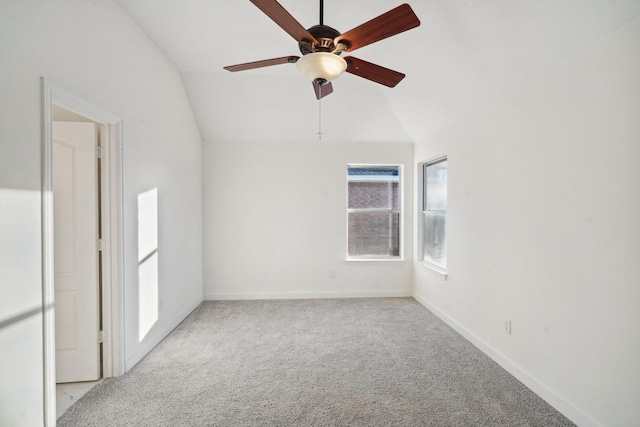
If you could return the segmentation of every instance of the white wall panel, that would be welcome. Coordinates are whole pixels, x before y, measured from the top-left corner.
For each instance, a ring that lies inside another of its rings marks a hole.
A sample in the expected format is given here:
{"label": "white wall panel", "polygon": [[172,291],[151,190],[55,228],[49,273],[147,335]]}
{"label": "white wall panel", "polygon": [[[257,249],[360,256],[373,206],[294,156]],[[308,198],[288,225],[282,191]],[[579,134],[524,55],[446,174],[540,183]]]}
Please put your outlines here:
{"label": "white wall panel", "polygon": [[[412,198],[412,144],[394,144],[286,143],[278,144],[205,142],[204,203],[204,254],[205,298],[214,299],[237,298],[349,297],[368,296],[408,296],[411,292]],[[405,253],[408,258],[404,264],[364,263],[346,263],[346,169],[348,163],[405,164]],[[337,274],[335,278],[329,277],[332,270]]]}
{"label": "white wall panel", "polygon": [[[0,190],[0,355],[0,425],[42,426],[43,422],[41,245],[41,77],[123,119],[124,127],[124,252],[126,356],[129,367],[158,342],[202,299],[201,226],[201,139],[178,72],[117,3],[110,1],[55,0],[46,1],[0,1],[0,61],[3,65],[0,81]],[[158,321],[142,343],[138,341],[137,195],[154,188],[158,190],[159,297],[162,301]]]}
{"label": "white wall panel", "polygon": [[[420,265],[414,267],[416,296],[580,425],[640,425],[640,367],[640,226],[640,115],[640,20],[636,18],[463,120],[416,145],[415,161],[422,161],[444,153],[448,155],[448,278],[446,282]],[[503,333],[503,318],[512,320],[512,336]]]}

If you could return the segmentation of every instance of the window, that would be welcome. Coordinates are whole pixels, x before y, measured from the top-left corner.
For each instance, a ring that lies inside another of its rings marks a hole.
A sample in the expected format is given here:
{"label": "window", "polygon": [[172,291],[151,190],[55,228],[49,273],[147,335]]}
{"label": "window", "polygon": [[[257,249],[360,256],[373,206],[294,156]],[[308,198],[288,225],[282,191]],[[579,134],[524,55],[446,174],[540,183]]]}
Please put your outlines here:
{"label": "window", "polygon": [[422,205],[423,227],[422,245],[423,249],[423,262],[441,272],[444,273],[446,270],[447,259],[446,254],[446,228],[447,206],[447,157],[442,157],[423,164],[423,201]]}
{"label": "window", "polygon": [[401,246],[402,213],[401,184],[402,168],[398,165],[393,166],[385,165],[348,165],[347,173],[348,193],[347,215],[348,219],[348,243],[347,254],[349,258],[400,258],[402,253]]}

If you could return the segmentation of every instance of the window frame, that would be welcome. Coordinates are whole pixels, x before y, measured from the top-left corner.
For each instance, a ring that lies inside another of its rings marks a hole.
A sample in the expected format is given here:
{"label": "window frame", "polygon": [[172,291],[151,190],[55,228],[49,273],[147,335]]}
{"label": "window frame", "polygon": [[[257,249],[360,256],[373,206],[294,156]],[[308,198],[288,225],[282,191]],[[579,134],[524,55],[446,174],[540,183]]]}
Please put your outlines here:
{"label": "window frame", "polygon": [[[404,217],[405,213],[404,200],[404,164],[378,163],[347,163],[345,173],[346,204],[345,215],[346,222],[345,227],[346,231],[345,236],[345,258],[347,262],[360,262],[371,263],[380,262],[386,265],[390,263],[404,263],[404,241]],[[399,251],[397,256],[389,255],[381,255],[377,256],[367,255],[349,255],[349,214],[354,212],[389,213],[394,212],[393,208],[389,209],[349,209],[349,168],[398,168],[398,234],[398,247]]]}
{"label": "window frame", "polygon": [[[426,208],[427,197],[426,188],[426,171],[427,167],[446,161],[448,162],[448,156],[446,155],[440,155],[418,163],[419,189],[419,199],[417,205],[418,209],[417,214],[417,233],[418,235],[416,240],[417,244],[417,260],[419,264],[439,274],[446,280],[448,276],[448,268],[446,263],[444,267],[426,260],[424,255],[425,235],[424,218],[427,211]],[[445,223],[445,230],[448,230],[448,208],[444,212],[446,220]],[[445,259],[447,259],[447,245],[445,244]],[[447,234],[445,231],[445,242],[447,241]],[[448,194],[448,181],[447,183],[447,196]],[[448,173],[448,164],[447,171]]]}

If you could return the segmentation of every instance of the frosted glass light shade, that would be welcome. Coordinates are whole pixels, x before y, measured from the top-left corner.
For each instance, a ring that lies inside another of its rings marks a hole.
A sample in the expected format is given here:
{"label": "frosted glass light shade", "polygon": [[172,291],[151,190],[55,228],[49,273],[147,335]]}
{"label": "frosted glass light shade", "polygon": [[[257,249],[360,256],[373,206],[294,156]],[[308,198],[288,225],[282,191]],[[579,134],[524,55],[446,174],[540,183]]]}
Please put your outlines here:
{"label": "frosted glass light shade", "polygon": [[316,52],[302,56],[297,62],[297,67],[307,79],[313,82],[319,79],[329,82],[337,78],[345,71],[347,64],[345,60],[336,54],[325,52]]}

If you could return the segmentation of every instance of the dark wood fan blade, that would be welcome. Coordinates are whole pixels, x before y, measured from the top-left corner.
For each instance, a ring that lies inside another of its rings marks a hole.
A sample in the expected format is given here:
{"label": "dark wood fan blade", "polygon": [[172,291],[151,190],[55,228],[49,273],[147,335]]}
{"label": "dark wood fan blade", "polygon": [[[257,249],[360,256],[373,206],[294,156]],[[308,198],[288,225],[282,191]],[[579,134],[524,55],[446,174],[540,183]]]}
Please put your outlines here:
{"label": "dark wood fan blade", "polygon": [[316,39],[287,11],[275,0],[249,0],[257,7],[290,35],[299,42],[306,40],[316,44],[318,43]]}
{"label": "dark wood fan blade", "polygon": [[318,83],[312,82],[316,96],[317,99],[319,100],[324,97],[332,93],[333,91],[332,84],[333,83],[329,82],[323,85],[319,85]]}
{"label": "dark wood fan blade", "polygon": [[232,72],[242,71],[252,69],[265,67],[282,64],[289,63],[295,63],[300,58],[297,56],[288,56],[252,62],[223,67],[224,69]]}
{"label": "dark wood fan blade", "polygon": [[344,58],[348,65],[346,71],[347,72],[389,87],[395,87],[405,76],[405,74],[353,57],[346,57]]}
{"label": "dark wood fan blade", "polygon": [[420,21],[407,3],[402,5],[383,14],[337,37],[334,41],[336,45],[340,41],[345,42],[350,46],[348,51],[353,51],[359,48],[392,36],[416,27],[420,25]]}

